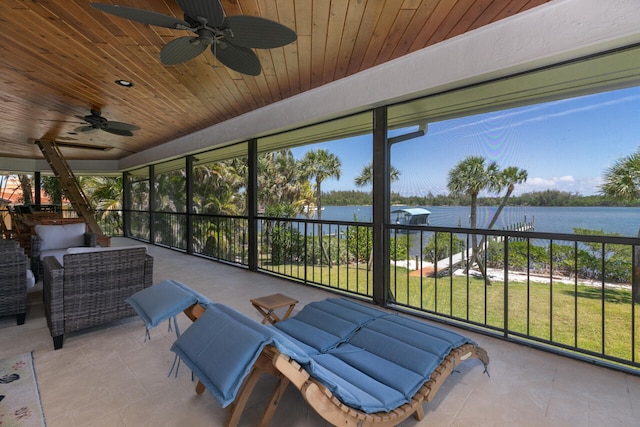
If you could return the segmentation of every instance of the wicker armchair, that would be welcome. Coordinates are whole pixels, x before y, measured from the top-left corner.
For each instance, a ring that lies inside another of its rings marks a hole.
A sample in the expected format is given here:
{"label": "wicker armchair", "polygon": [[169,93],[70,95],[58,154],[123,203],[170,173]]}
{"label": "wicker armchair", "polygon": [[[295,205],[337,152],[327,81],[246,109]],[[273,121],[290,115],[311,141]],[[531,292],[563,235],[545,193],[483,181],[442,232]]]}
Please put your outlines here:
{"label": "wicker armchair", "polygon": [[27,301],[27,273],[28,259],[23,250],[19,245],[17,241],[0,239],[0,316],[6,316],[15,315],[18,326],[24,324],[26,315]]}
{"label": "wicker armchair", "polygon": [[131,247],[129,248],[76,248],[76,251],[84,250],[88,252],[64,254],[62,266],[57,257],[45,257],[43,261],[44,270],[43,279],[43,297],[45,313],[55,349],[63,348],[64,334],[95,326],[106,324],[119,319],[135,316],[135,311],[125,300],[137,292],[152,285],[153,265],[153,257],[147,255],[145,247]]}

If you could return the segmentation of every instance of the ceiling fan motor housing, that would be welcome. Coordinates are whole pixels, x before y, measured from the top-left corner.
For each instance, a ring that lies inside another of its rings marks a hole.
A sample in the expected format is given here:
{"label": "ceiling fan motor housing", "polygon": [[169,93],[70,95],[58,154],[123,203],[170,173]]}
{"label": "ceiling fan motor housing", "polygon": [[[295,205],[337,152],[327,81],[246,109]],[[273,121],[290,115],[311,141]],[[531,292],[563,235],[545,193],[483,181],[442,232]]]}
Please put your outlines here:
{"label": "ceiling fan motor housing", "polygon": [[99,115],[97,115],[92,112],[92,115],[88,115],[84,117],[84,120],[88,123],[95,128],[100,129],[104,129],[108,127],[108,120],[105,118]]}

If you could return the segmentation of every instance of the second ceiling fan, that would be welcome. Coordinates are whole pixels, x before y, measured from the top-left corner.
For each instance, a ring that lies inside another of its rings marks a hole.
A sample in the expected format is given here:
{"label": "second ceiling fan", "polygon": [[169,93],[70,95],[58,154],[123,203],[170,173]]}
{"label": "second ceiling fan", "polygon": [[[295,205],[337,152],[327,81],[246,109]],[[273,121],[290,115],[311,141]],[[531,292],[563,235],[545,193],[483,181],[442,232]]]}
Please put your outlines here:
{"label": "second ceiling fan", "polygon": [[297,39],[296,33],[286,26],[264,18],[252,16],[225,16],[219,0],[176,0],[184,14],[184,20],[151,11],[123,6],[98,3],[91,3],[92,7],[110,14],[145,24],[174,29],[189,30],[197,35],[176,38],[163,47],[160,53],[161,62],[166,65],[178,64],[196,57],[210,47],[215,57],[224,65],[239,73],[256,76],[261,73],[261,63],[252,48],[269,49],[283,46],[293,42]]}

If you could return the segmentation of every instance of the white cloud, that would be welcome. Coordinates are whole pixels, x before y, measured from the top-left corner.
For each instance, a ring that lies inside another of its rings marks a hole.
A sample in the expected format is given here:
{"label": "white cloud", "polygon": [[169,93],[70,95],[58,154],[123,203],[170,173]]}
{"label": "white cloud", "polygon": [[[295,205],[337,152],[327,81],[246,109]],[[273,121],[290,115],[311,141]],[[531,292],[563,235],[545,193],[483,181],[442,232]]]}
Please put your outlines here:
{"label": "white cloud", "polygon": [[598,194],[599,188],[602,183],[601,177],[577,178],[570,175],[556,177],[537,177],[529,178],[525,183],[515,186],[514,195],[519,195],[524,193],[551,190],[562,191],[566,192],[577,193],[584,196]]}

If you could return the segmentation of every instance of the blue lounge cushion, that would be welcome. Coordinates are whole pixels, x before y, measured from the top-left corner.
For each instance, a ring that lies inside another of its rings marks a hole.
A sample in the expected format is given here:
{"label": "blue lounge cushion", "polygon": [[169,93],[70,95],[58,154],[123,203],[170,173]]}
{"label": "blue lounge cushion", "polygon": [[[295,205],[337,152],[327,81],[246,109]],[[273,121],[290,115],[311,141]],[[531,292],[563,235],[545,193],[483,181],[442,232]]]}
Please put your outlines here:
{"label": "blue lounge cushion", "polygon": [[[415,372],[427,380],[433,370],[451,350],[451,345],[442,346],[443,350],[441,353],[437,354],[430,352],[403,342],[401,337],[396,338],[396,335],[386,335],[369,328],[363,328],[350,340],[350,344],[365,349],[369,352],[405,368]],[[424,338],[429,341],[429,336]],[[398,335],[401,331],[397,331]]]}
{"label": "blue lounge cushion", "polygon": [[332,391],[336,397],[344,403],[367,413],[392,410],[409,401],[424,383],[429,380],[434,370],[454,348],[473,341],[457,333],[410,318],[393,314],[352,301],[341,298],[332,298],[323,301],[311,303],[293,317],[274,325],[283,333],[303,343],[299,347],[311,346],[315,351],[308,353],[312,360],[304,367],[311,375]]}
{"label": "blue lounge cushion", "polygon": [[[294,359],[314,378],[324,385],[343,403],[366,413],[389,412],[410,401],[420,387],[430,378],[433,371],[453,348],[472,341],[461,335],[439,327],[340,298],[332,298],[308,304],[296,315],[273,326],[265,326],[225,305],[208,302],[204,313],[174,344],[171,349],[198,377],[223,408],[234,401],[242,384],[266,345],[274,345],[281,353]],[[173,283],[174,287],[190,289]]]}
{"label": "blue lounge cushion", "polygon": [[295,317],[297,321],[302,322],[314,327],[318,328],[335,336],[337,340],[342,339],[352,334],[354,330],[358,327],[358,324],[344,319],[324,310],[320,305],[311,303],[304,307]]}
{"label": "blue lounge cushion", "polygon": [[367,306],[358,302],[352,301],[345,298],[329,298],[324,300],[310,303],[305,308],[310,306],[322,311],[329,315],[336,317],[360,326],[372,320],[372,319],[386,315],[387,313],[379,309]]}
{"label": "blue lounge cushion", "polygon": [[298,320],[297,317],[287,319],[283,321],[276,323],[275,327],[285,334],[314,349],[314,352],[323,352],[331,348],[332,348],[340,342],[340,337],[334,335],[308,323]]}
{"label": "blue lounge cushion", "polygon": [[171,349],[193,372],[210,392],[223,408],[233,402],[244,380],[263,349],[272,339],[260,331],[263,326],[256,323],[256,328],[250,327],[224,312],[214,305],[209,305],[203,314],[176,340]]}
{"label": "blue lounge cushion", "polygon": [[322,301],[311,303],[323,307],[324,310],[335,315],[351,321],[360,325],[364,324],[375,318],[386,316],[388,313],[380,309],[376,308],[345,298],[329,298]]}
{"label": "blue lounge cushion", "polygon": [[185,309],[197,302],[199,298],[184,285],[178,282],[171,280],[167,280],[160,283],[142,290],[127,298],[126,302],[130,304],[141,318],[145,322],[147,329],[153,328],[163,321],[175,316]]}
{"label": "blue lounge cushion", "polygon": [[342,298],[331,298],[324,300],[310,303],[293,317],[277,323],[275,327],[283,332],[308,346],[312,347],[319,352],[325,352],[345,342],[361,327],[376,318],[387,315],[384,311],[368,307],[362,304]]}
{"label": "blue lounge cushion", "polygon": [[386,316],[382,319],[369,323],[368,327],[387,335],[393,335],[407,343],[417,347],[432,351],[436,354],[448,353],[452,349],[467,343],[475,344],[471,339],[453,331],[448,330],[442,327],[433,325],[411,318],[394,314]]}

